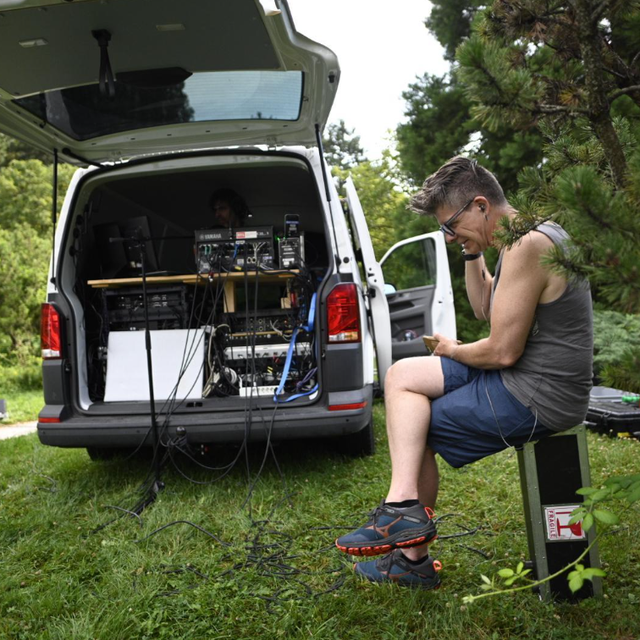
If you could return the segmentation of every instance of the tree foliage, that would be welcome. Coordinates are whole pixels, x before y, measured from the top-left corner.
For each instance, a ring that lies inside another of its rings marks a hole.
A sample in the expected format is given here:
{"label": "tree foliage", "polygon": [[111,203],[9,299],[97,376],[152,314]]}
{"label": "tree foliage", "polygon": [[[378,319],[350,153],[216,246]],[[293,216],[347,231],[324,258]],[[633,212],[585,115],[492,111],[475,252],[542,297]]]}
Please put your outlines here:
{"label": "tree foliage", "polygon": [[0,167],[5,166],[13,160],[20,160],[37,159],[46,164],[51,164],[53,160],[53,155],[41,152],[30,146],[6,135],[0,134]]}
{"label": "tree foliage", "polygon": [[20,361],[37,349],[39,314],[40,305],[44,299],[46,279],[46,256],[50,255],[51,241],[39,235],[35,229],[26,224],[16,224],[10,229],[0,228],[0,303],[2,310],[0,317],[0,351],[9,362],[14,358]]}
{"label": "tree foliage", "polygon": [[391,150],[385,150],[380,160],[362,162],[349,168],[333,167],[333,173],[339,184],[343,185],[348,176],[352,177],[359,199],[365,214],[376,257],[378,261],[390,246],[407,235],[415,235],[406,228],[415,218],[407,209],[408,195],[402,187],[403,182],[398,170],[397,162]]}
{"label": "tree foliage", "polygon": [[[554,267],[590,278],[596,307],[634,314],[640,312],[638,243],[640,232],[637,212],[640,195],[640,161],[637,154],[640,137],[640,6],[636,2],[581,0],[562,2],[555,0],[495,0],[487,4],[474,0],[434,0],[432,12],[425,24],[443,46],[452,65],[450,73],[442,78],[426,75],[411,85],[405,93],[407,122],[397,127],[400,163],[415,186],[452,156],[461,153],[471,155],[497,175],[511,202],[522,214],[516,224],[502,235],[501,241],[510,243],[541,219],[552,218],[564,225],[575,240],[575,249],[568,258],[557,252],[552,259]],[[453,253],[450,260],[459,327],[465,339],[474,339],[474,324],[467,317],[462,261]],[[604,369],[605,383],[637,388],[640,352],[626,356],[626,366],[616,368],[611,362]]]}
{"label": "tree foliage", "polygon": [[430,32],[436,37],[445,50],[445,58],[450,61],[454,60],[456,48],[470,34],[472,22],[477,11],[484,3],[479,0],[431,0],[432,10],[425,23]]}
{"label": "tree foliage", "polygon": [[[630,347],[640,348],[640,315],[634,314],[626,314],[609,310],[597,310],[594,314],[594,372],[599,380],[602,376],[605,370],[611,370],[627,358],[626,353]],[[628,388],[627,383],[622,382],[616,387],[624,390]]]}
{"label": "tree foliage", "polygon": [[[506,193],[514,192],[518,186],[518,174],[525,167],[538,165],[542,159],[542,139],[536,127],[522,132],[507,123],[493,131],[472,115],[472,102],[459,78],[456,66],[452,65],[450,73],[442,77],[426,74],[411,85],[403,94],[406,103],[405,114],[408,120],[397,127],[399,163],[415,190],[427,177],[453,156],[462,153],[471,155],[498,176]],[[472,24],[481,4],[474,0],[436,0],[426,24],[446,50],[446,57],[452,61],[456,47],[470,34]],[[486,325],[475,320],[466,296],[464,277],[464,265],[459,252],[452,248],[449,255],[456,310],[458,337],[465,341],[472,341],[485,336],[488,330]],[[490,251],[486,257],[490,268],[495,262],[495,255]]]}
{"label": "tree foliage", "polygon": [[443,164],[443,160],[458,154],[464,149],[474,131],[474,126],[471,122],[469,112],[471,104],[461,86],[447,76],[439,77],[426,74],[408,87],[402,95],[406,105],[405,110],[407,122],[397,126],[397,138],[402,167],[414,185],[419,186],[426,177],[435,171]]}
{"label": "tree foliage", "polygon": [[[499,130],[506,123],[525,132],[538,128],[545,138],[545,163],[525,169],[520,176],[521,189],[512,201],[521,214],[501,235],[501,242],[511,244],[541,219],[556,219],[571,235],[575,246],[567,256],[556,250],[549,264],[569,275],[585,275],[591,280],[597,304],[626,313],[640,313],[639,253],[640,223],[637,213],[640,202],[640,107],[640,40],[635,29],[640,21],[640,6],[619,1],[574,0],[566,3],[539,0],[495,1],[484,10],[469,39],[458,49],[459,76],[473,105],[471,113],[490,130]],[[640,351],[627,355],[622,369],[606,368],[604,382],[612,384],[625,380],[629,390],[640,390]]]}
{"label": "tree foliage", "polygon": [[[38,159],[14,160],[0,169],[0,363],[11,364],[27,362],[38,350],[40,312],[40,305],[45,299],[47,274],[52,242],[51,206],[52,201],[51,170]],[[59,173],[59,208],[73,170],[69,165],[61,165]]]}
{"label": "tree foliage", "polygon": [[355,134],[355,129],[348,129],[343,119],[336,123],[328,125],[323,141],[324,154],[326,159],[330,166],[338,168],[342,170],[358,165],[366,160],[363,149],[360,143],[360,137]]}
{"label": "tree foliage", "polygon": [[[506,121],[493,128],[488,127],[472,113],[473,102],[459,78],[457,65],[452,64],[450,72],[441,78],[427,74],[413,83],[403,95],[406,105],[407,122],[399,125],[397,131],[401,165],[416,187],[431,173],[453,156],[462,153],[473,155],[482,164],[497,175],[505,191],[509,193],[517,189],[517,174],[525,167],[538,164],[542,159],[542,140],[535,126],[523,132]],[[434,0],[432,11],[425,24],[445,49],[445,57],[453,62],[454,51],[468,37],[482,3],[477,0]]]}

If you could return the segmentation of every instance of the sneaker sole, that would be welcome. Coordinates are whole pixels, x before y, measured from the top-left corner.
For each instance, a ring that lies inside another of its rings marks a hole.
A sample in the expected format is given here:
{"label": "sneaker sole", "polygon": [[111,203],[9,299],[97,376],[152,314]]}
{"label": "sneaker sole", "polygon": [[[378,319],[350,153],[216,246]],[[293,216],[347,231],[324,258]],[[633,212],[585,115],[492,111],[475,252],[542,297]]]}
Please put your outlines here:
{"label": "sneaker sole", "polygon": [[336,547],[341,551],[350,555],[369,557],[384,554],[398,548],[408,548],[429,543],[437,538],[437,534],[434,526],[434,530],[430,532],[421,532],[408,539],[404,539],[400,534],[396,534],[398,537],[394,540],[392,536],[383,543],[376,544],[364,543],[354,546],[345,546],[338,544],[338,540],[336,540]]}

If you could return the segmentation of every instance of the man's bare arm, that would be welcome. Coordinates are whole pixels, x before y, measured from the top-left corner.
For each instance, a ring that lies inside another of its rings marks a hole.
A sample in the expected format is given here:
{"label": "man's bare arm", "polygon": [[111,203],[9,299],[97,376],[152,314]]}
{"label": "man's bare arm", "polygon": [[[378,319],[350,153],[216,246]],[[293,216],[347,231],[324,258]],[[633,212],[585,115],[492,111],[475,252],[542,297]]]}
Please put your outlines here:
{"label": "man's bare arm", "polygon": [[457,345],[454,341],[443,336],[437,336],[441,341],[434,355],[450,357],[467,365],[487,369],[498,369],[512,366],[521,356],[534,319],[535,309],[549,280],[550,272],[540,264],[540,256],[551,247],[551,241],[541,234],[531,233],[524,237],[520,243],[505,251],[503,259],[501,277],[494,296],[491,320],[491,332],[488,338],[466,345]]}
{"label": "man's bare arm", "polygon": [[467,295],[476,318],[482,320],[489,320],[490,316],[491,286],[492,288],[493,276],[487,271],[483,256],[476,260],[465,262],[465,282]]}

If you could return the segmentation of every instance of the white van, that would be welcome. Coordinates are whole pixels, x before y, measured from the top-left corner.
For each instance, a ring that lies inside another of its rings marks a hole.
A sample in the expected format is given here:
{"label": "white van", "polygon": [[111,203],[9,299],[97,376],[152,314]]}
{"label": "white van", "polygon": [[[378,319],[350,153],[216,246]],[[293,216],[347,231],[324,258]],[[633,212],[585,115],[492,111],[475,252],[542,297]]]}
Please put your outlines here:
{"label": "white van", "polygon": [[[426,354],[421,337],[438,331],[455,337],[453,300],[444,240],[438,232],[400,242],[378,264],[353,184],[347,182],[348,206],[343,207],[322,154],[321,137],[341,76],[334,53],[296,32],[286,1],[225,0],[0,0],[0,130],[79,166],[67,192],[55,236],[47,299],[43,306],[42,343],[45,406],[38,419],[38,435],[45,445],[86,448],[97,458],[122,449],[154,444],[153,421],[163,443],[197,446],[218,442],[336,436],[354,453],[373,453],[372,398],[393,358]],[[217,188],[232,189],[246,201],[250,214],[241,227],[216,229],[209,198]]]}

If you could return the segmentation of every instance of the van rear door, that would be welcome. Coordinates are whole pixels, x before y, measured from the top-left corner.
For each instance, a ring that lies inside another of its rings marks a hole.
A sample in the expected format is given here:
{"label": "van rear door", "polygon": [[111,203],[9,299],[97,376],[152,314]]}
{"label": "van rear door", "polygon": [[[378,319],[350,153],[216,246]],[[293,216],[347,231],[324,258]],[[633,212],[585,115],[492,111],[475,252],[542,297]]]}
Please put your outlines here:
{"label": "van rear door", "polygon": [[392,344],[392,356],[394,361],[405,357],[427,355],[421,336],[441,333],[455,339],[456,335],[455,309],[445,241],[441,232],[437,231],[406,239],[393,245],[385,254],[380,262],[386,287],[386,297],[389,309]]}
{"label": "van rear door", "polygon": [[382,270],[376,258],[364,213],[361,205],[352,179],[348,178],[345,185],[354,245],[357,257],[362,260],[367,286],[366,298],[367,302],[367,311],[373,336],[377,360],[378,377],[381,389],[384,389],[384,379],[387,370],[391,363],[391,329],[387,299],[384,292],[384,280]]}

